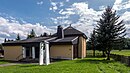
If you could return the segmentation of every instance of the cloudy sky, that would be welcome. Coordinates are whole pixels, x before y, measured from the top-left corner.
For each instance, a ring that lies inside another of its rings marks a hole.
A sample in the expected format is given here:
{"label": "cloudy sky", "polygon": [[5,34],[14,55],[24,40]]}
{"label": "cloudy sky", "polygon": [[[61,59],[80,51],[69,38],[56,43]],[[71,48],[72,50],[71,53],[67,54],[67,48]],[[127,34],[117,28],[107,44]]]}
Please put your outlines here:
{"label": "cloudy sky", "polygon": [[123,19],[127,29],[127,37],[130,37],[130,33],[129,35],[130,29],[130,0],[0,0],[0,43],[3,42],[4,38],[15,39],[17,34],[19,33],[22,38],[24,39],[31,29],[34,29],[37,35],[39,35],[45,32],[53,34],[56,30],[57,25],[61,25],[64,27],[68,27],[71,23],[73,27],[78,29],[83,32],[84,32],[88,37],[96,24],[96,22],[100,17],[105,7],[109,5],[110,6],[115,10],[117,10],[117,14],[121,16],[120,20],[122,20]]}

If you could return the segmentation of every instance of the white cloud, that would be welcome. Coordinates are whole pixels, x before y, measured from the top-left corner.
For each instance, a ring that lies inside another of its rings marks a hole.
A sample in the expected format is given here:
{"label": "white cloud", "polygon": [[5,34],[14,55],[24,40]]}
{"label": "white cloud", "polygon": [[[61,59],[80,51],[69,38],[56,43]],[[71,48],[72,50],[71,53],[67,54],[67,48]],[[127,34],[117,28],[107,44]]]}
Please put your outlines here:
{"label": "white cloud", "polygon": [[69,0],[66,0],[66,2],[69,2]]}
{"label": "white cloud", "polygon": [[58,9],[57,4],[56,2],[53,2],[50,0],[52,7],[51,5],[50,10],[53,10],[54,12]]}
{"label": "white cloud", "polygon": [[124,0],[116,0],[113,6],[113,9],[118,10],[120,10],[130,8],[130,0],[122,1]]}
{"label": "white cloud", "polygon": [[37,5],[42,5],[43,3],[43,1],[39,1],[41,2],[37,2]]}
{"label": "white cloud", "polygon": [[106,6],[99,6],[100,11],[101,10],[103,10],[108,7]]}
{"label": "white cloud", "polygon": [[57,2],[50,0],[51,7],[49,9],[55,12],[57,10],[59,10],[57,9],[64,6],[64,1]]}
{"label": "white cloud", "polygon": [[[72,24],[72,26],[78,29],[83,32],[87,35],[89,35],[93,29],[95,24],[97,23],[95,22],[99,19],[102,12],[103,11],[95,11],[94,9],[90,8],[88,8],[88,4],[84,2],[80,2],[78,3],[74,3],[68,8],[62,9],[59,11],[59,15],[60,14],[62,15],[52,19],[58,21],[56,22],[63,25],[64,26],[71,24]],[[76,18],[77,20],[74,19]],[[77,17],[75,17],[76,15]]]}
{"label": "white cloud", "polygon": [[120,18],[120,20],[124,20],[124,22],[127,32],[126,30],[127,36],[125,37],[130,37],[130,12],[127,11],[123,14],[122,15]]}
{"label": "white cloud", "polygon": [[47,32],[49,34],[50,33],[54,33],[54,30],[42,25],[38,23],[34,24],[28,23],[22,24],[13,22],[9,22],[9,20],[2,17],[0,17],[0,42],[3,42],[4,38],[6,38],[15,39],[17,34],[19,33],[22,38],[26,38],[27,34],[32,30],[30,29],[34,29],[37,35],[39,35],[45,32]]}
{"label": "white cloud", "polygon": [[63,2],[59,2],[59,7],[65,6],[64,5],[64,3]]}

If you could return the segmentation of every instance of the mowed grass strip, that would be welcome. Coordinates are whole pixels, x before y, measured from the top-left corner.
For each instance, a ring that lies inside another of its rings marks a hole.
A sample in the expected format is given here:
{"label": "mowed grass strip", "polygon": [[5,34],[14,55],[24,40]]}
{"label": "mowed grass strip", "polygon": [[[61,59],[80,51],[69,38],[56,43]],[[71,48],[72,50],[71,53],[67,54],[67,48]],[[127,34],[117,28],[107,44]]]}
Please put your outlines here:
{"label": "mowed grass strip", "polygon": [[28,64],[24,65],[26,64],[21,65],[11,66],[4,67],[0,67],[0,73],[130,73],[130,67],[125,66],[125,65],[118,62],[112,61],[114,60],[108,61],[107,61],[103,58],[85,58],[85,59],[69,60],[54,62],[51,64],[47,66],[41,66],[34,64]]}
{"label": "mowed grass strip", "polygon": [[130,56],[130,50],[120,50],[122,51],[116,50],[111,51],[112,54],[122,55],[126,56]]}

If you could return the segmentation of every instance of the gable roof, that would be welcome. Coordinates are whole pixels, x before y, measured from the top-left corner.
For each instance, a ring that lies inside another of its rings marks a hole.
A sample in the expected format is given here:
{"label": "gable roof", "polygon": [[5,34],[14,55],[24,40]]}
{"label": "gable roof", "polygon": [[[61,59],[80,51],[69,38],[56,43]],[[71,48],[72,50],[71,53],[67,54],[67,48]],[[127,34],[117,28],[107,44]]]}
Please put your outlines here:
{"label": "gable roof", "polygon": [[85,34],[80,31],[70,26],[65,29],[64,30],[64,35],[81,35]]}
{"label": "gable roof", "polygon": [[[82,32],[76,29],[71,26],[68,27],[63,30],[64,32],[64,36],[82,36],[87,39],[87,36]],[[56,33],[51,36],[57,36],[57,33]]]}
{"label": "gable roof", "polygon": [[62,44],[77,44],[78,42],[78,36],[74,36],[72,37],[68,37],[57,39],[52,40],[51,39],[50,44],[59,44],[57,45]]}

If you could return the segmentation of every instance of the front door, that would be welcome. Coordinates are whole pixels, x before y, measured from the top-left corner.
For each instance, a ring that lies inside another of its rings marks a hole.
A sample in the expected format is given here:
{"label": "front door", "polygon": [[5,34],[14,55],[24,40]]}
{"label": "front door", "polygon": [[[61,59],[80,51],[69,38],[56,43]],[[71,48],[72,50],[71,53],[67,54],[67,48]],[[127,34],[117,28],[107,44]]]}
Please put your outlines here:
{"label": "front door", "polygon": [[26,47],[26,57],[28,58],[32,58],[32,50],[29,46],[27,49]]}
{"label": "front door", "polygon": [[39,47],[36,47],[35,50],[35,57],[38,58],[39,58],[39,51],[40,53]]}

